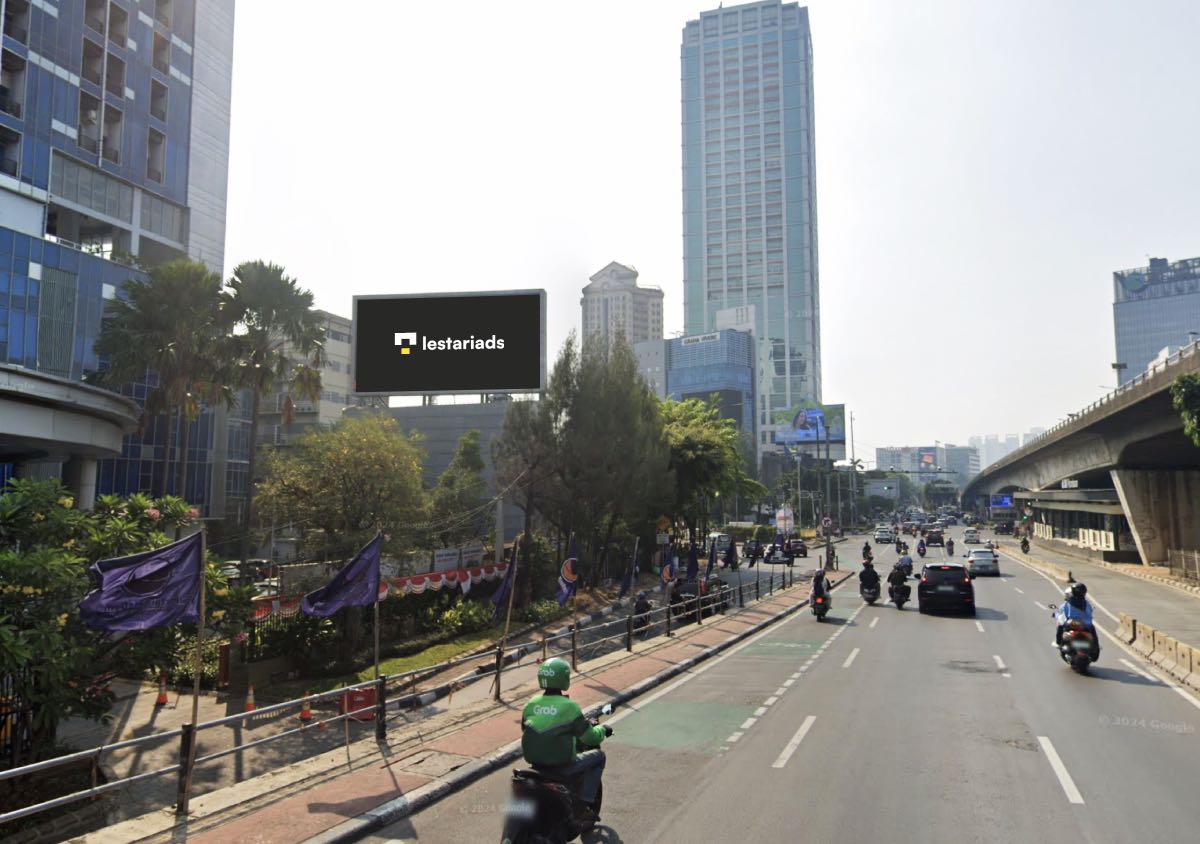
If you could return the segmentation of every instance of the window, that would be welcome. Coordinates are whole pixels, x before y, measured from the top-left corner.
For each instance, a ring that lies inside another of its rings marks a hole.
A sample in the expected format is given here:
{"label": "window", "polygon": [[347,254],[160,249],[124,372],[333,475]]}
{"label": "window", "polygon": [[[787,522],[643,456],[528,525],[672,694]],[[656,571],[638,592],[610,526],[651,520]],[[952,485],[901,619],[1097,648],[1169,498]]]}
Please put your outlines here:
{"label": "window", "polygon": [[94,154],[99,154],[99,116],[100,102],[98,98],[81,90],[79,104],[79,117],[77,127],[78,138],[77,142],[80,147]]}
{"label": "window", "polygon": [[120,149],[122,140],[123,122],[123,113],[115,107],[109,106],[104,110],[104,124],[102,140],[102,157],[114,164],[120,164]]}
{"label": "window", "polygon": [[153,35],[153,42],[152,63],[154,68],[165,75],[169,74],[169,57],[170,43],[168,39],[156,32]]}
{"label": "window", "polygon": [[98,86],[102,85],[102,78],[104,49],[86,37],[83,40],[83,58],[81,74],[84,79]]}
{"label": "window", "polygon": [[154,16],[157,21],[163,25],[169,28],[172,23],[173,0],[155,0],[155,12]]}
{"label": "window", "polygon": [[105,33],[105,4],[104,0],[86,0],[85,9],[85,22],[88,27],[101,34]]}
{"label": "window", "polygon": [[165,122],[167,118],[168,90],[167,86],[152,78],[151,82],[150,109],[151,115],[161,121]]}
{"label": "window", "polygon": [[105,81],[105,87],[107,91],[118,97],[124,98],[125,82],[125,65],[124,61],[109,52],[108,57],[107,73]]}
{"label": "window", "polygon": [[25,59],[8,50],[3,50],[2,60],[0,60],[0,110],[15,117],[21,117],[25,86],[25,75],[26,63]]}
{"label": "window", "polygon": [[4,34],[23,44],[28,44],[29,0],[8,0],[4,9]]}
{"label": "window", "polygon": [[166,136],[151,127],[148,131],[147,156],[147,166],[146,175],[150,180],[161,183],[165,182],[163,176],[165,157],[165,148]]}
{"label": "window", "polygon": [[108,39],[122,48],[126,47],[128,36],[128,13],[122,8],[112,2],[109,9],[109,24]]}

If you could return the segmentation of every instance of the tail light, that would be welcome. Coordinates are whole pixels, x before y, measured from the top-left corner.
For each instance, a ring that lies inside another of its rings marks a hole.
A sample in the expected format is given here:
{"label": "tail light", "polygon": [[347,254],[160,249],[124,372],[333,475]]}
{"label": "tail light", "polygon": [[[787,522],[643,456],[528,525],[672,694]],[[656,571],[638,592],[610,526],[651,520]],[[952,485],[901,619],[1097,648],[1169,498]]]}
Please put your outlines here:
{"label": "tail light", "polygon": [[963,583],[967,585],[970,585],[970,577],[965,575]]}
{"label": "tail light", "polygon": [[816,602],[816,603],[820,604],[824,603],[824,599],[820,597],[815,598]]}

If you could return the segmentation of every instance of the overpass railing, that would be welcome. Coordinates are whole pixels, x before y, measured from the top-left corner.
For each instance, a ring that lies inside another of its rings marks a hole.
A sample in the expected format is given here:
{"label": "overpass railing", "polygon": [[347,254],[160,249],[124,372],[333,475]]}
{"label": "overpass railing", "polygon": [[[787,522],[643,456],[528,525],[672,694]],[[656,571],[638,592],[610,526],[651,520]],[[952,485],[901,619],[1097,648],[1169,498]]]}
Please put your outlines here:
{"label": "overpass railing", "polygon": [[1005,465],[1034,450],[1043,442],[1066,428],[1076,425],[1093,413],[1105,408],[1121,396],[1143,384],[1155,379],[1168,369],[1200,352],[1200,338],[1181,348],[1175,353],[1149,367],[1143,372],[1088,405],[1078,412],[1070,414],[1068,419],[1057,423],[1032,439],[1018,450],[983,469],[984,474],[990,469]]}

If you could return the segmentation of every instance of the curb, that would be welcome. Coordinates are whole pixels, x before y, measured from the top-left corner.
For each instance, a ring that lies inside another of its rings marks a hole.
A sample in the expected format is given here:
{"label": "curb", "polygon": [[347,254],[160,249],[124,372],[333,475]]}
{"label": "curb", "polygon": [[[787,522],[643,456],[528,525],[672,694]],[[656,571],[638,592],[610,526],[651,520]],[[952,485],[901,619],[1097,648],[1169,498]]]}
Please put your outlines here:
{"label": "curb", "polygon": [[[347,844],[417,812],[445,796],[510,763],[521,755],[520,740],[505,746],[488,756],[458,768],[449,777],[436,780],[416,790],[409,796],[402,796],[348,820],[319,835],[307,839],[306,844]],[[633,699],[687,671],[702,662],[793,614],[809,604],[806,598],[797,603],[693,657],[676,664],[616,694],[604,703],[594,705],[586,713],[597,714],[605,703],[616,706]],[[854,576],[854,571],[847,571],[844,577],[831,584],[835,588]]]}

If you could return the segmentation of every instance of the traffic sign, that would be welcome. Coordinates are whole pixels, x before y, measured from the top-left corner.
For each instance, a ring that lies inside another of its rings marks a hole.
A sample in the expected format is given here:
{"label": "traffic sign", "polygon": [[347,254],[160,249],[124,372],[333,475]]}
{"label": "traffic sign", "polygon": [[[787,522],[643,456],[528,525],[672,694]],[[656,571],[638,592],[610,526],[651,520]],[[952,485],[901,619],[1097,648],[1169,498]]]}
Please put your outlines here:
{"label": "traffic sign", "polygon": [[656,538],[657,544],[661,545],[665,545],[669,543],[669,533],[657,533]]}

